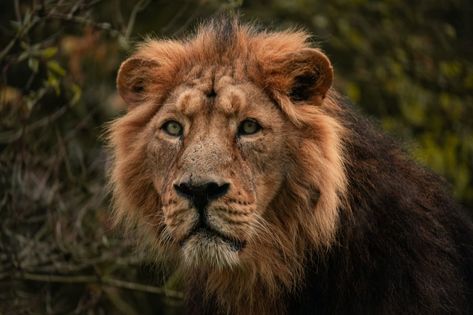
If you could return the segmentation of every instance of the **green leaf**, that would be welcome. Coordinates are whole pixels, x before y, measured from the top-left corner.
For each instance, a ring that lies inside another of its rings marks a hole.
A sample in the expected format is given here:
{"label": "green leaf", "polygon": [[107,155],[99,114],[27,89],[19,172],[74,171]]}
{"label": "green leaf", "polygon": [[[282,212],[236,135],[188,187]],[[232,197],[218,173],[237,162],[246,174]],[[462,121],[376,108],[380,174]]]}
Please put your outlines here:
{"label": "green leaf", "polygon": [[82,93],[82,91],[79,85],[75,84],[74,83],[71,87],[71,92],[72,90],[73,95],[70,102],[71,102],[71,105],[74,105],[78,103],[81,97]]}
{"label": "green leaf", "polygon": [[29,52],[27,51],[23,51],[18,58],[18,62],[20,62],[26,60],[26,58],[30,57],[29,56]]}
{"label": "green leaf", "polygon": [[53,73],[49,72],[48,74],[47,85],[53,88],[57,96],[58,95],[60,94],[60,83],[58,79]]}
{"label": "green leaf", "polygon": [[28,65],[31,70],[35,73],[37,72],[39,67],[39,63],[37,59],[33,58],[29,58],[28,61]]}
{"label": "green leaf", "polygon": [[44,58],[49,59],[56,55],[57,51],[58,51],[57,47],[49,47],[47,48],[42,50],[41,53],[41,54]]}
{"label": "green leaf", "polygon": [[47,64],[48,69],[57,74],[60,76],[64,76],[66,72],[64,68],[61,67],[57,61],[53,60],[52,61],[48,61]]}

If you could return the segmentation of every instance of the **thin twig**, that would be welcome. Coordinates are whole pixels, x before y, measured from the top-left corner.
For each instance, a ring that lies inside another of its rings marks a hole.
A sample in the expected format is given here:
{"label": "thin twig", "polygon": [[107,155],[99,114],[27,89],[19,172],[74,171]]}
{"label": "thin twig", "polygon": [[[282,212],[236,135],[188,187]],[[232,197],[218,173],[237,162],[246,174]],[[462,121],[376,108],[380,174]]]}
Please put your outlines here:
{"label": "thin twig", "polygon": [[132,282],[116,279],[109,277],[100,277],[92,275],[65,276],[63,275],[51,275],[28,273],[19,273],[12,276],[11,278],[17,280],[35,281],[40,282],[58,283],[81,284],[98,284],[108,286],[154,294],[163,295],[169,298],[178,299],[182,299],[184,295],[180,292],[159,287],[153,286]]}
{"label": "thin twig", "polygon": [[133,30],[137,14],[148,6],[150,2],[150,0],[141,0],[134,6],[130,15],[130,16],[125,34],[125,38],[127,42],[128,42],[131,35],[132,31]]}

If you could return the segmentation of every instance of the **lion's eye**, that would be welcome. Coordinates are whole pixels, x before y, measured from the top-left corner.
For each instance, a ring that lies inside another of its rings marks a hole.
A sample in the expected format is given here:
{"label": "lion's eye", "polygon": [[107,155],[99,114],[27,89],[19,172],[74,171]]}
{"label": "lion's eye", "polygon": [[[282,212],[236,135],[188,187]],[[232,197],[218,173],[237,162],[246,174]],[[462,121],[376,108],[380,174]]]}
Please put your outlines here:
{"label": "lion's eye", "polygon": [[247,119],[243,121],[242,121],[239,127],[238,132],[239,135],[251,135],[256,133],[262,129],[262,128],[258,123],[256,120],[251,119]]}
{"label": "lion's eye", "polygon": [[161,128],[168,134],[175,137],[181,136],[183,132],[183,128],[181,124],[175,121],[171,121],[173,120],[166,122]]}

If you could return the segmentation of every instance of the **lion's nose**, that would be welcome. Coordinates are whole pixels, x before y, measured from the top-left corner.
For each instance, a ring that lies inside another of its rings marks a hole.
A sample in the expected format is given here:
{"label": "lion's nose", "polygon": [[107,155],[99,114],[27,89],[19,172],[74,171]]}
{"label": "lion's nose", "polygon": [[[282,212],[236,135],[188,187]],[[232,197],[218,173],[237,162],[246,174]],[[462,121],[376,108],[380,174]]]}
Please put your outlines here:
{"label": "lion's nose", "polygon": [[201,183],[197,184],[191,183],[186,182],[174,185],[174,189],[176,190],[178,194],[186,198],[192,202],[196,208],[201,209],[205,208],[209,202],[219,198],[227,193],[229,189],[230,183],[225,183],[221,184],[211,181],[209,182]]}

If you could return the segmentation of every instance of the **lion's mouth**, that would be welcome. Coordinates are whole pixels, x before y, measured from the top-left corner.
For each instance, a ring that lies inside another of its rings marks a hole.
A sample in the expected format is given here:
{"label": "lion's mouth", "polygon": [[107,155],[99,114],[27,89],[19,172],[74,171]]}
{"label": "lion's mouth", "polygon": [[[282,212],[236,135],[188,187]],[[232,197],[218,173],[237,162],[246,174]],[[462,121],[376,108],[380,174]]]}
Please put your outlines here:
{"label": "lion's mouth", "polygon": [[180,242],[181,247],[193,236],[198,235],[203,238],[211,240],[216,238],[221,240],[228,244],[232,250],[237,252],[242,250],[245,247],[246,243],[245,241],[239,240],[228,236],[208,226],[209,225],[197,224]]}

